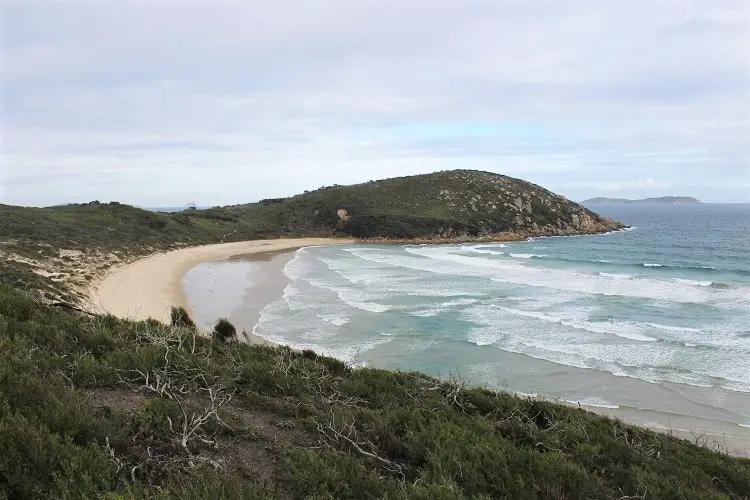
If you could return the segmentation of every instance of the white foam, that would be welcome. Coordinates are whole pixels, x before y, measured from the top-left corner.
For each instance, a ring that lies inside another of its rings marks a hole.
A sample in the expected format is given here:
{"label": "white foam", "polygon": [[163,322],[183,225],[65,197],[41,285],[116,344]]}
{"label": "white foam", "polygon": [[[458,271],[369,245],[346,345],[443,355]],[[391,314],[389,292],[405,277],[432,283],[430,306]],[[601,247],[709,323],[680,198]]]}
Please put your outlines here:
{"label": "white foam", "polygon": [[661,323],[646,322],[645,325],[658,329],[675,332],[680,332],[680,333],[684,332],[699,333],[702,331],[701,329],[684,327],[678,327],[678,326],[659,324]]}
{"label": "white foam", "polygon": [[297,250],[294,257],[285,264],[282,272],[287,278],[293,281],[305,275],[305,264],[303,261],[303,256],[306,256],[306,250],[304,247]]}
{"label": "white foam", "polygon": [[495,245],[462,245],[460,248],[461,251],[465,251],[479,254],[496,255],[504,255],[507,253],[504,251],[499,251],[495,249],[502,248],[507,248],[506,244],[497,244]]}
{"label": "white foam", "polygon": [[663,265],[662,264],[654,263],[643,263],[643,266],[646,267],[663,267]]}
{"label": "white foam", "polygon": [[568,403],[575,404],[579,404],[585,406],[602,408],[607,409],[616,409],[620,408],[620,406],[609,402],[599,398],[593,397],[588,397],[580,400],[579,401],[567,400]]}
{"label": "white foam", "polygon": [[702,281],[686,279],[678,278],[673,278],[671,281],[678,283],[690,285],[695,286],[708,287],[712,285],[713,281]]}
{"label": "white foam", "polygon": [[637,324],[626,322],[615,322],[613,321],[600,323],[587,321],[573,320],[562,317],[535,311],[520,310],[501,306],[500,309],[514,315],[533,318],[547,322],[555,323],[575,329],[588,331],[593,333],[608,334],[613,334],[622,338],[643,342],[653,342],[659,339],[652,337],[637,332]]}
{"label": "white foam", "polygon": [[350,322],[350,318],[344,314],[339,313],[337,314],[316,314],[316,316],[331,324],[335,326],[342,326]]}
{"label": "white foam", "polygon": [[[497,282],[591,294],[631,297],[687,303],[705,303],[712,299],[717,302],[724,301],[726,290],[698,287],[651,278],[642,278],[630,280],[617,280],[617,286],[613,286],[613,279],[575,270],[524,266],[509,260],[481,258],[455,254],[438,247],[422,247],[418,248],[405,248],[406,252],[417,256],[388,256],[386,261],[384,257],[369,255],[362,258],[381,262],[389,265],[421,270],[435,274],[445,274],[457,276],[474,276],[492,279]],[[747,301],[749,298],[738,295],[734,300]]]}
{"label": "white foam", "polygon": [[390,310],[392,307],[374,302],[360,302],[344,300],[346,303],[352,307],[362,310],[375,313],[382,313]]}
{"label": "white foam", "polygon": [[469,251],[480,254],[499,255],[504,255],[507,253],[503,251],[484,250],[475,248],[471,249]]}
{"label": "white foam", "polygon": [[516,258],[529,259],[536,257],[545,257],[542,255],[538,255],[530,253],[510,253],[509,255],[512,257]]}
{"label": "white foam", "polygon": [[632,275],[617,273],[611,273],[599,272],[598,275],[604,277],[618,279],[630,279],[634,277]]}
{"label": "white foam", "polygon": [[470,305],[477,303],[478,299],[468,298],[461,298],[455,300],[444,302],[436,306],[424,308],[411,312],[410,315],[418,317],[433,317],[445,312],[452,310],[458,307]]}

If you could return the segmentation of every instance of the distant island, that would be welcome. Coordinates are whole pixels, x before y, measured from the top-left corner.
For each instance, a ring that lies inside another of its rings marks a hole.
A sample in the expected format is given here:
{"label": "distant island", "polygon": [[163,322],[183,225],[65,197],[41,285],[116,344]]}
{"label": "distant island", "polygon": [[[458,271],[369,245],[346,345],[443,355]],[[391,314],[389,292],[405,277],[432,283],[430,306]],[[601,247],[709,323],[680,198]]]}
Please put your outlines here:
{"label": "distant island", "polygon": [[585,200],[581,204],[669,204],[673,205],[692,204],[697,204],[701,203],[698,199],[690,197],[684,197],[666,196],[633,200],[629,199],[617,198],[597,197]]}

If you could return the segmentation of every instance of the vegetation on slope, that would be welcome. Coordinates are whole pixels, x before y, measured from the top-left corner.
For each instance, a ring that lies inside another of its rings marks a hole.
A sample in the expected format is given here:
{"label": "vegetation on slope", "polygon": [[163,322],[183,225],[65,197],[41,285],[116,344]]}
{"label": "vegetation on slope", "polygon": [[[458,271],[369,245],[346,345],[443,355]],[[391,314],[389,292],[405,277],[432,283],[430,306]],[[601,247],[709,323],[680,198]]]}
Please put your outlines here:
{"label": "vegetation on slope", "polygon": [[421,374],[348,367],[339,361],[285,348],[216,342],[195,335],[194,329],[147,322],[134,323],[109,317],[91,317],[39,304],[36,300],[0,284],[0,498],[538,498],[750,498],[750,460],[725,456],[681,440],[628,425],[581,410],[463,385],[459,380],[440,381]]}
{"label": "vegetation on slope", "polygon": [[[290,231],[340,233],[356,237],[414,238],[439,236],[454,237],[478,236],[509,232],[524,234],[573,234],[611,230],[623,227],[613,221],[602,218],[579,205],[536,185],[506,176],[485,172],[458,170],[388,179],[351,186],[332,186],[286,199],[270,200],[259,203],[228,208],[231,212],[240,216],[253,216],[261,211],[274,219],[275,225]],[[340,208],[346,211],[346,220],[342,221],[337,213]]]}
{"label": "vegetation on slope", "polygon": [[0,280],[17,287],[42,291],[50,301],[76,302],[82,298],[86,284],[107,267],[159,250],[189,245],[278,237],[305,236],[350,236],[366,238],[469,238],[511,233],[516,238],[531,235],[552,235],[602,232],[623,227],[538,186],[517,179],[490,173],[460,170],[374,181],[359,185],[326,187],[289,198],[264,200],[258,203],[203,210],[188,210],[178,213],[156,213],[117,203],[91,203],[42,208],[29,208],[0,205]]}

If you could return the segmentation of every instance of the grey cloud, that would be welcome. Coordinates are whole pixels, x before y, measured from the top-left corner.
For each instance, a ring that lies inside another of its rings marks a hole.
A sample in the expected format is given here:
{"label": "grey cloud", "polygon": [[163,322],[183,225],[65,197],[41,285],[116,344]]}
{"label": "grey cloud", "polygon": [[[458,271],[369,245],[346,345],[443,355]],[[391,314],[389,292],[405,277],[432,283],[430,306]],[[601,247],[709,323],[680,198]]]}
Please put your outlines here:
{"label": "grey cloud", "polygon": [[[45,172],[67,168],[84,175],[108,169],[101,187],[107,196],[143,204],[145,198],[181,203],[182,190],[198,201],[207,198],[238,202],[327,184],[444,168],[474,167],[510,173],[565,190],[569,182],[623,183],[645,178],[693,180],[694,184],[746,179],[750,165],[750,66],[748,59],[750,24],[747,3],[740,1],[540,1],[514,2],[425,0],[344,2],[331,0],[204,4],[127,2],[53,3],[11,2],[5,10],[4,119],[4,188],[0,200],[41,203],[60,200],[60,191],[44,185]],[[386,132],[399,124],[441,123],[537,123],[550,133],[529,138],[400,138]],[[134,190],[135,171],[153,176],[148,189]],[[738,188],[732,192],[735,199],[750,199]],[[87,196],[96,190],[93,186],[77,196]],[[66,196],[77,191],[72,181]]]}

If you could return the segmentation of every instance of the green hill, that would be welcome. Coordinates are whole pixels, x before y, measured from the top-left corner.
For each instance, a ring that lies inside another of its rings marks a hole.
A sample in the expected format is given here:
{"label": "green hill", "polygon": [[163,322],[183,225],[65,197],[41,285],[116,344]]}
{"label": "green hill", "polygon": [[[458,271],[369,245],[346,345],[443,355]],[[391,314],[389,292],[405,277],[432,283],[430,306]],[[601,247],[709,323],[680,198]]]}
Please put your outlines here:
{"label": "green hill", "polygon": [[[451,237],[481,236],[507,232],[553,235],[601,232],[623,227],[613,221],[601,218],[587,209],[541,187],[518,179],[486,172],[457,170],[421,175],[388,179],[350,186],[332,186],[285,199],[266,200],[259,203],[227,208],[230,212],[241,217],[260,218],[287,232],[322,233],[344,234],[357,237],[413,238],[442,236]],[[349,220],[343,222],[337,214],[339,209],[345,210]]]}
{"label": "green hill", "polygon": [[[156,213],[122,204],[97,202],[42,208],[29,208],[0,205],[1,244],[23,251],[25,246],[34,246],[34,253],[48,249],[65,248],[82,250],[136,248],[151,249],[174,245],[243,240],[267,237],[312,235],[399,238],[442,237],[475,237],[507,232],[550,235],[592,233],[621,228],[620,224],[600,217],[587,209],[536,185],[520,180],[492,173],[461,170],[375,181],[351,186],[330,186],[288,198],[269,199],[249,204],[203,210],[187,210],[176,213]],[[346,210],[346,217],[340,217],[338,210]]]}

